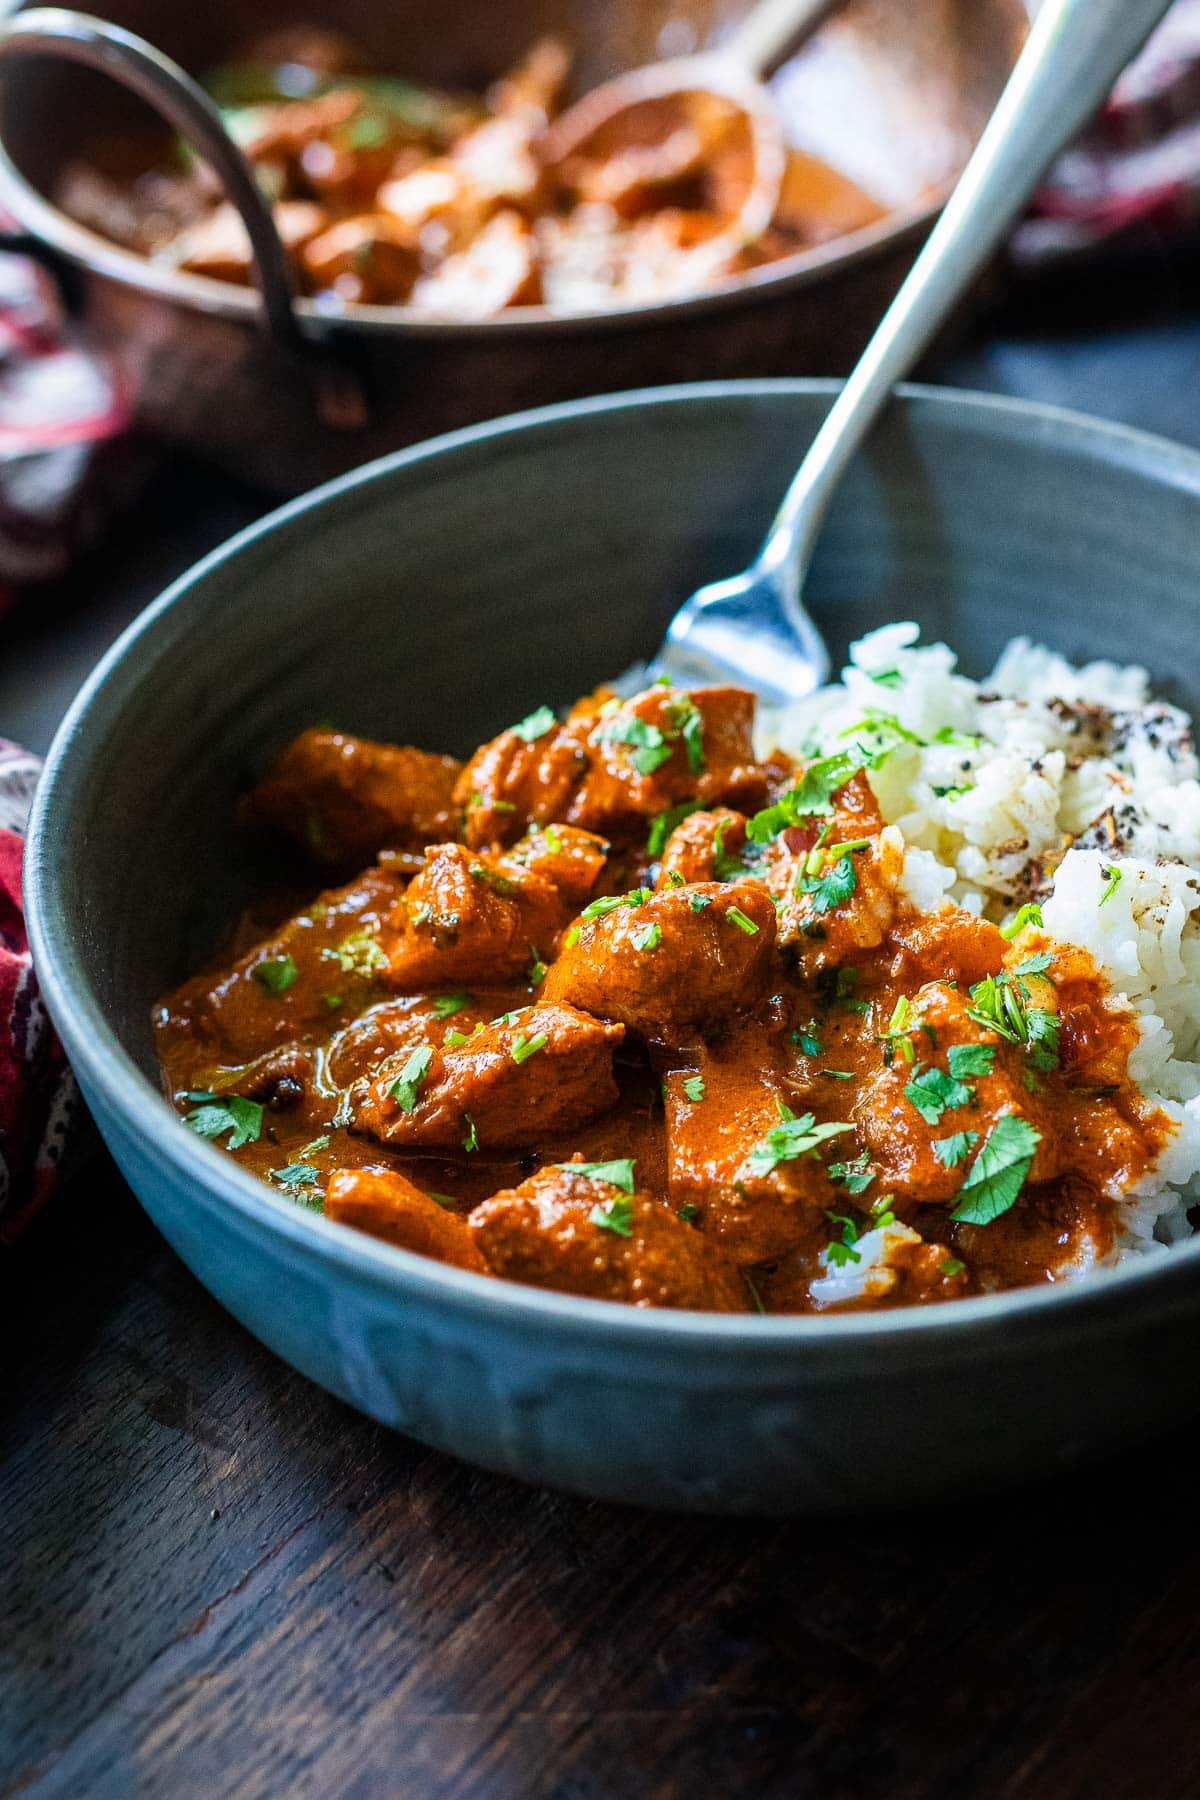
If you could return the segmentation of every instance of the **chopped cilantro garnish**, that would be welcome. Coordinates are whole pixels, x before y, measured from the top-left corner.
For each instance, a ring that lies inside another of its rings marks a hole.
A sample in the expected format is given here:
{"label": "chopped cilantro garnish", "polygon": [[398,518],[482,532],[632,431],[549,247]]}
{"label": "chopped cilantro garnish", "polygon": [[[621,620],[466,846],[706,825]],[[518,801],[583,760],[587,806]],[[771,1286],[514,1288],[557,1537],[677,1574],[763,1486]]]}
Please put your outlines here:
{"label": "chopped cilantro garnish", "polygon": [[367,978],[386,966],[387,957],[375,935],[367,928],[361,927],[352,931],[335,947],[323,952],[326,957],[336,961],[344,972]]}
{"label": "chopped cilantro garnish", "polygon": [[837,908],[855,891],[857,880],[851,854],[848,850],[833,862],[827,873],[818,877],[801,876],[796,883],[796,893],[811,896],[813,913],[823,915]]}
{"label": "chopped cilantro garnish", "polygon": [[1013,1043],[1024,1043],[1028,1036],[1027,1010],[1024,1002],[1029,998],[1029,991],[1022,978],[1025,973],[1040,973],[1051,958],[1031,957],[1016,969],[1002,972],[998,977],[988,976],[970,988],[972,1004],[967,1016]]}
{"label": "chopped cilantro garnish", "polygon": [[270,1174],[271,1178],[284,1188],[292,1189],[300,1187],[316,1185],[319,1180],[319,1170],[313,1166],[300,1161],[279,1169],[271,1169]]}
{"label": "chopped cilantro garnish", "polygon": [[1028,975],[1043,973],[1054,961],[1052,952],[1038,952],[1023,960],[1010,971],[1006,972],[1008,978],[1016,980]]}
{"label": "chopped cilantro garnish", "polygon": [[1102,865],[1100,871],[1101,877],[1107,880],[1107,884],[1098,902],[1101,906],[1107,902],[1117,890],[1121,880],[1121,870],[1113,866],[1106,866]]}
{"label": "chopped cilantro garnish", "polygon": [[435,1016],[442,1018],[451,1016],[472,1004],[473,996],[465,989],[436,996],[432,1003],[432,1010]]}
{"label": "chopped cilantro garnish", "polygon": [[872,751],[860,743],[857,747],[861,754],[871,759],[873,767],[900,744],[904,744],[923,747],[927,741],[900,723],[896,715],[869,707],[860,719],[843,729],[838,735],[843,738],[864,732],[878,741]]}
{"label": "chopped cilantro garnish", "polygon": [[511,1060],[518,1065],[522,1064],[548,1044],[548,1034],[541,1032],[527,1039],[523,1033],[519,1033],[513,1042],[510,1051]]}
{"label": "chopped cilantro garnish", "polygon": [[818,1070],[818,1073],[824,1076],[840,1080],[849,1081],[855,1079],[854,1072],[841,1070],[826,1067]]}
{"label": "chopped cilantro garnish", "polygon": [[815,1056],[822,1053],[822,1044],[813,1034],[816,1020],[812,1020],[806,1029],[794,1029],[791,1034],[792,1041],[798,1044],[804,1055]]}
{"label": "chopped cilantro garnish", "polygon": [[703,745],[703,716],[689,695],[667,702],[664,713],[684,743],[690,773],[697,776],[705,773],[706,763]]}
{"label": "chopped cilantro garnish", "polygon": [[833,813],[833,797],[870,759],[865,753],[856,750],[839,752],[810,763],[798,783],[784,794],[776,804],[754,815],[746,829],[752,842],[767,842],[803,818]]}
{"label": "chopped cilantro garnish", "polygon": [[972,1130],[965,1130],[935,1141],[931,1144],[935,1154],[945,1167],[950,1168],[963,1161],[973,1147],[979,1140],[979,1134]]}
{"label": "chopped cilantro garnish", "polygon": [[584,920],[590,920],[610,913],[625,905],[632,908],[639,906],[652,897],[652,889],[644,887],[634,889],[623,895],[606,895],[591,902],[581,911],[580,918]]}
{"label": "chopped cilantro garnish", "polygon": [[632,940],[634,947],[640,950],[653,950],[660,944],[662,935],[660,925],[656,922],[652,922],[634,934]]}
{"label": "chopped cilantro garnish", "polygon": [[470,1153],[478,1150],[479,1142],[475,1121],[469,1112],[464,1112],[463,1116],[464,1122],[467,1128],[462,1140],[463,1151]]}
{"label": "chopped cilantro garnish", "polygon": [[589,1221],[599,1227],[627,1239],[632,1238],[633,1232],[633,1209],[631,1200],[623,1197],[616,1197],[604,1205],[595,1205],[589,1213]]}
{"label": "chopped cilantro garnish", "polygon": [[919,1067],[904,1088],[904,1095],[928,1124],[936,1124],[944,1111],[961,1107],[972,1099],[974,1090],[932,1065]]}
{"label": "chopped cilantro garnish", "polygon": [[433,1052],[429,1046],[419,1046],[411,1052],[398,1077],[389,1085],[388,1094],[397,1101],[402,1111],[410,1115],[416,1107],[418,1093],[428,1074]]}
{"label": "chopped cilantro garnish", "polygon": [[458,1202],[451,1196],[430,1191],[427,1197],[443,1209],[452,1210],[456,1208]]}
{"label": "chopped cilantro garnish", "polygon": [[264,1105],[236,1095],[226,1095],[219,1098],[207,1096],[186,1116],[185,1123],[202,1138],[215,1139],[229,1131],[228,1149],[235,1150],[248,1143],[257,1141],[261,1132]]}
{"label": "chopped cilantro garnish", "polygon": [[502,897],[512,897],[520,892],[520,883],[481,862],[475,862],[469,865],[468,873],[474,879],[482,882]]}
{"label": "chopped cilantro garnish", "polygon": [[1059,1041],[1060,1021],[1057,1014],[1041,1008],[1028,1008],[1025,1015],[1028,1050],[1028,1058],[1033,1067],[1042,1070],[1056,1069],[1059,1065]]}
{"label": "chopped cilantro garnish", "polygon": [[328,1148],[331,1140],[328,1134],[322,1134],[308,1143],[299,1151],[298,1161],[307,1161],[314,1155]]}
{"label": "chopped cilantro garnish", "polygon": [[689,909],[697,913],[703,911],[712,904],[711,896],[699,894],[689,896]]}
{"label": "chopped cilantro garnish", "polygon": [[591,742],[615,742],[630,748],[630,761],[639,775],[650,776],[672,756],[672,747],[660,728],[632,714],[624,717],[609,718],[592,733]]}
{"label": "chopped cilantro garnish", "polygon": [[578,944],[581,936],[581,928],[579,924],[573,924],[567,932],[564,942],[564,947],[569,949]]}
{"label": "chopped cilantro garnish", "polygon": [[278,957],[265,959],[254,966],[251,971],[253,978],[266,992],[275,995],[285,992],[296,981],[298,974],[296,963],[289,953]]}
{"label": "chopped cilantro garnish", "polygon": [[593,1180],[602,1181],[621,1189],[627,1194],[632,1195],[634,1191],[634,1159],[627,1158],[600,1162],[571,1162],[554,1165],[570,1173],[581,1175]]}
{"label": "chopped cilantro garnish", "polygon": [[553,825],[547,825],[543,830],[543,837],[546,848],[553,854],[560,854],[563,850],[563,842]]}
{"label": "chopped cilantro garnish", "polygon": [[844,1185],[848,1193],[855,1195],[863,1193],[875,1178],[875,1172],[870,1166],[869,1151],[864,1150],[859,1157],[850,1162],[833,1162],[827,1165],[827,1173],[833,1182]]}
{"label": "chopped cilantro garnish", "polygon": [[782,1162],[794,1160],[817,1149],[824,1142],[853,1129],[849,1123],[816,1123],[814,1115],[810,1112],[797,1117],[783,1102],[777,1102],[781,1123],[772,1129],[749,1153],[744,1167],[755,1176],[767,1176]]}
{"label": "chopped cilantro garnish", "polygon": [[706,1090],[704,1078],[698,1075],[685,1077],[683,1084],[684,1092],[689,1101],[696,1104],[704,1100]]}
{"label": "chopped cilantro garnish", "polygon": [[1029,1172],[1036,1149],[1041,1140],[1040,1133],[1016,1113],[1004,1113],[997,1119],[978,1150],[961,1190],[958,1204],[950,1215],[956,1221],[987,1225],[1007,1211],[1014,1203]]}
{"label": "chopped cilantro garnish", "polygon": [[939,1266],[939,1272],[948,1278],[952,1278],[963,1272],[965,1268],[965,1264],[957,1258],[947,1257]]}
{"label": "chopped cilantro garnish", "polygon": [[738,905],[732,905],[726,909],[725,917],[747,935],[758,935],[760,928]]}
{"label": "chopped cilantro garnish", "polygon": [[322,1004],[331,1011],[336,1010],[343,1004],[343,995],[333,992],[326,992],[321,995]]}
{"label": "chopped cilantro garnish", "polygon": [[974,791],[975,783],[960,783],[945,785],[931,785],[931,792],[935,797],[943,799],[956,799]]}
{"label": "chopped cilantro garnish", "polygon": [[692,1224],[699,1216],[699,1208],[690,1202],[684,1202],[677,1210],[677,1217],[683,1224]]}
{"label": "chopped cilantro garnish", "polygon": [[531,986],[538,986],[544,979],[547,973],[548,965],[540,959],[535,950],[531,947],[532,954],[531,961],[526,971],[526,979]]}
{"label": "chopped cilantro garnish", "polygon": [[680,823],[698,809],[702,803],[697,801],[685,801],[658,814],[652,819],[646,847],[646,854],[652,858],[660,856],[669,838]]}
{"label": "chopped cilantro garnish", "polygon": [[1021,906],[1011,921],[1000,928],[1002,936],[1010,941],[1017,937],[1027,926],[1043,928],[1043,920],[1041,908],[1037,903],[1028,903]]}
{"label": "chopped cilantro garnish", "polygon": [[556,715],[550,707],[542,705],[509,729],[527,743],[532,743],[553,729],[556,723]]}
{"label": "chopped cilantro garnish", "polygon": [[470,1033],[452,1027],[447,1030],[443,1041],[445,1047],[454,1050],[462,1049],[468,1045],[483,1032],[484,1028],[482,1022],[478,1022]]}
{"label": "chopped cilantro garnish", "polygon": [[827,1210],[825,1215],[831,1223],[841,1227],[840,1237],[827,1245],[824,1254],[827,1262],[837,1267],[843,1267],[852,1262],[857,1263],[861,1262],[861,1255],[855,1247],[859,1236],[858,1227],[852,1219]]}
{"label": "chopped cilantro garnish", "polygon": [[750,1275],[743,1270],[742,1274],[744,1283],[757,1313],[761,1315],[766,1315],[767,1309],[755,1284]]}
{"label": "chopped cilantro garnish", "polygon": [[686,885],[685,877],[678,871],[674,869],[666,870],[666,875],[669,886],[674,887],[681,887]]}
{"label": "chopped cilantro garnish", "polygon": [[891,668],[870,672],[870,678],[874,683],[889,689],[897,689],[903,685],[904,677],[898,669]]}
{"label": "chopped cilantro garnish", "polygon": [[995,1046],[979,1044],[956,1044],[949,1047],[947,1057],[950,1073],[957,1081],[972,1076],[984,1076],[991,1073],[995,1055]]}
{"label": "chopped cilantro garnish", "polygon": [[887,1027],[879,1039],[883,1046],[884,1062],[890,1067],[898,1051],[910,1065],[915,1061],[915,1050],[909,1034],[920,1025],[920,1020],[909,997],[901,994],[897,1000]]}

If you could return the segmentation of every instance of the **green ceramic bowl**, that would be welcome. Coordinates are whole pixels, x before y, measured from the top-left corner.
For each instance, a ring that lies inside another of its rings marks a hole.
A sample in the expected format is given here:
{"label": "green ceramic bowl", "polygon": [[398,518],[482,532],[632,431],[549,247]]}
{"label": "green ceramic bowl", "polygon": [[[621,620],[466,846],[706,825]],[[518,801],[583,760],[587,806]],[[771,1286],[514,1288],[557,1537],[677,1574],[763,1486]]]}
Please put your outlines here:
{"label": "green ceramic bowl", "polygon": [[[760,1318],[645,1311],[559,1296],[447,1269],[296,1209],[183,1128],[158,1094],[149,1024],[153,996],[192,967],[268,870],[249,859],[233,822],[234,798],[267,756],[302,725],[331,716],[348,729],[461,752],[539,702],[562,702],[655,648],[674,606],[700,582],[744,566],[831,397],[828,383],[770,382],[679,388],[575,404],[485,426],[388,458],[288,506],[209,557],[145,612],[89,681],[56,740],[36,811],[27,863],[31,931],[47,1000],[101,1130],[150,1215],[202,1282],[263,1341],[317,1382],[393,1427],[494,1469],[603,1497],[693,1510],[775,1512],[893,1506],[1049,1471],[1153,1431],[1200,1404],[1200,1242],[1093,1281],[872,1317]],[[1194,659],[1200,458],[1155,440],[1042,408],[909,388],[845,483],[822,539],[809,597],[837,655],[862,629],[905,616],[959,647],[967,670],[980,674],[1009,635],[1025,631],[1068,654],[1140,660],[1185,705],[1200,702]]]}

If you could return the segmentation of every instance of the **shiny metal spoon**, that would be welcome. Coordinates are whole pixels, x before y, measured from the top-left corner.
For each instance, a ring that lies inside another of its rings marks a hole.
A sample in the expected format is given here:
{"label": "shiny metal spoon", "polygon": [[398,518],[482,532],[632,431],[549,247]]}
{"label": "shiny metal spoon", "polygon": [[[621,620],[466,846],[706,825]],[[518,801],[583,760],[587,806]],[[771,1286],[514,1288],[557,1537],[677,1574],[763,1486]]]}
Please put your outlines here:
{"label": "shiny metal spoon", "polygon": [[787,163],[787,144],[782,121],[765,80],[812,35],[840,0],[760,0],[714,48],[626,71],[587,93],[550,123],[539,142],[539,156],[550,170],[588,150],[589,145],[604,138],[610,155],[624,124],[636,145],[648,113],[701,94],[716,95],[744,114],[752,153],[752,172],[739,206],[717,237],[705,241],[694,253],[716,266],[741,244],[763,235],[777,211]]}
{"label": "shiny metal spoon", "polygon": [[1096,109],[1118,75],[1168,9],[1172,0],[1044,0],[1005,90],[937,225],[818,432],[785,496],[757,559],[745,573],[700,588],[675,615],[651,671],[686,686],[728,682],[751,687],[770,705],[801,698],[826,681],[831,665],[823,640],[800,600],[819,529],[837,483],[897,383],[910,370],[1020,212],[1051,159]]}

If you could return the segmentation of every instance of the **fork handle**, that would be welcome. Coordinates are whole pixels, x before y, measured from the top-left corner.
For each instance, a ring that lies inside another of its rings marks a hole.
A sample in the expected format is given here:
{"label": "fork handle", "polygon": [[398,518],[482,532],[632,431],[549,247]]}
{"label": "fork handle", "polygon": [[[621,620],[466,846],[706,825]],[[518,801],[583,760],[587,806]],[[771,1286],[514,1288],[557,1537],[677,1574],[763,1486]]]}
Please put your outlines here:
{"label": "fork handle", "polygon": [[1093,113],[1117,77],[1170,7],[1171,0],[1043,0],[1025,45],[992,116],[936,226],[816,436],[776,515],[757,566],[783,575],[785,602],[796,622],[799,595],[824,515],[839,479],[898,382],[909,372],[1025,205],[1048,163]]}

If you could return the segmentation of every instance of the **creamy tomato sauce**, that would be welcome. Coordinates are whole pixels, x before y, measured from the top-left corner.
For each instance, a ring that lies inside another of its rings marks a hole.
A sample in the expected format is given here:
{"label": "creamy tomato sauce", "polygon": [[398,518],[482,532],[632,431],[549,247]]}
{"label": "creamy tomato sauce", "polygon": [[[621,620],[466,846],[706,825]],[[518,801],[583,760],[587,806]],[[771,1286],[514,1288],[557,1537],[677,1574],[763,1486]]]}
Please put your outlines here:
{"label": "creamy tomato sauce", "polygon": [[[483,97],[440,93],[371,70],[363,51],[341,34],[293,30],[259,41],[209,79],[229,128],[255,169],[300,288],[338,305],[403,305],[442,319],[477,320],[528,304],[575,312],[682,295],[877,222],[887,210],[846,176],[799,150],[789,151],[775,213],[767,229],[749,237],[738,227],[756,173],[748,120],[741,108],[706,92],[648,99],[559,159],[546,129],[561,108],[572,59],[567,45],[544,38]],[[96,163],[69,169],[58,198],[72,216],[163,264],[243,285],[253,280],[250,241],[238,215],[206,167],[180,155],[168,161],[127,139],[98,149]]]}
{"label": "creamy tomato sauce", "polygon": [[788,1312],[900,1306],[1067,1278],[1112,1252],[1120,1197],[1154,1164],[1172,1125],[1142,1099],[1127,1070],[1138,1030],[1085,951],[1049,938],[1031,906],[1004,928],[952,905],[919,915],[902,895],[903,842],[878,813],[865,753],[851,750],[805,765],[753,753],[754,697],[737,689],[678,690],[660,684],[624,703],[601,691],[560,719],[541,707],[468,761],[310,730],[285,749],[243,806],[246,829],[286,834],[305,850],[321,892],[275,931],[163,998],[154,1015],[166,1089],[190,1125],[295,1201],[396,1244],[493,1277],[643,1305]]}

